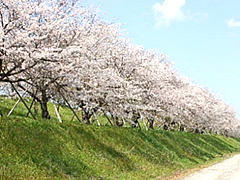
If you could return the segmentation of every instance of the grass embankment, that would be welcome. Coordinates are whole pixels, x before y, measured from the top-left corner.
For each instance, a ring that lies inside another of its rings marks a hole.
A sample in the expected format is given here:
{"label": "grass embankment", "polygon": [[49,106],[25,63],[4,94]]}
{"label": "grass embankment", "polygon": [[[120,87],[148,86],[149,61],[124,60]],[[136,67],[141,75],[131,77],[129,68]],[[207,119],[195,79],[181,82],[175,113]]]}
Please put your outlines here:
{"label": "grass embankment", "polygon": [[1,98],[0,110],[3,115],[0,119],[0,179],[87,179],[143,179],[149,180],[169,176],[176,172],[198,167],[220,156],[231,153],[236,152],[240,150],[240,140],[213,135],[203,135],[181,132],[171,132],[159,130],[141,130],[129,128],[121,128],[106,126],[84,125],[76,121],[68,121],[64,118],[71,118],[71,113],[66,109],[60,110],[63,112],[67,111],[63,117],[63,123],[59,124],[51,109],[53,120],[44,120],[40,118],[36,121],[30,118],[26,118],[26,111],[20,103],[18,107],[9,118],[5,116],[15,102]]}

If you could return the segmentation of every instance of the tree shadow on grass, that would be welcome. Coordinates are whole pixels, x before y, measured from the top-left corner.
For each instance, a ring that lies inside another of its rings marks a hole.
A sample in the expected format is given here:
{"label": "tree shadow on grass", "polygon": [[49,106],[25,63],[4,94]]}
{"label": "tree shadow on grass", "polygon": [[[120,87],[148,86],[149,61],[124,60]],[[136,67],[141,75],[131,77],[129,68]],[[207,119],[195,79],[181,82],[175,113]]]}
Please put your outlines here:
{"label": "tree shadow on grass", "polygon": [[[6,145],[2,153],[1,161],[5,164],[12,164],[12,166],[8,168],[15,167],[14,164],[23,166],[25,165],[33,167],[37,167],[37,171],[41,174],[48,173],[50,177],[65,177],[63,176],[79,179],[99,178],[99,174],[86,164],[80,159],[73,156],[71,151],[67,151],[65,144],[66,139],[57,132],[56,128],[52,124],[48,123],[40,123],[36,122],[30,123],[24,123],[21,121],[16,121],[8,121],[8,128],[2,129],[5,137]],[[20,171],[24,170],[24,168],[21,168]]]}
{"label": "tree shadow on grass", "polygon": [[[147,160],[155,163],[160,163],[171,166],[173,162],[174,161],[178,159],[186,160],[191,162],[194,164],[198,164],[200,160],[204,161],[210,158],[213,158],[212,154],[209,153],[204,150],[201,149],[186,138],[182,137],[179,137],[179,140],[174,140],[173,141],[171,132],[161,132],[161,135],[158,136],[156,133],[152,133],[150,137],[145,133],[144,132],[140,132],[140,137],[141,135],[142,140],[147,141],[150,145],[151,151],[147,152],[142,151],[144,150],[138,149],[139,153],[143,153]],[[154,156],[148,153],[151,152],[155,152]]]}
{"label": "tree shadow on grass", "polygon": [[[89,151],[95,152],[96,158],[105,158],[103,159],[108,163],[107,161],[111,162],[111,164],[115,164],[119,170],[122,170],[131,171],[134,169],[134,165],[127,155],[102,142],[103,141],[98,138],[97,139],[97,134],[93,132],[83,129],[85,128],[74,127],[74,132],[71,133],[71,139],[73,139],[76,147],[80,150],[86,149]],[[84,148],[81,142],[82,140],[84,143]]]}

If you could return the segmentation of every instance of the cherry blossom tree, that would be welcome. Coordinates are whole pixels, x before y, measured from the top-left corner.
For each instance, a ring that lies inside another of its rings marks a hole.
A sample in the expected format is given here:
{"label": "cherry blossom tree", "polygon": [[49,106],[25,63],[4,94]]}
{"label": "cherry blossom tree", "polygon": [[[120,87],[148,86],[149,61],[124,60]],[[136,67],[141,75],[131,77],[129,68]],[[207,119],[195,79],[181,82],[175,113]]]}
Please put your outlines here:
{"label": "cherry blossom tree", "polygon": [[[58,69],[58,62],[63,58],[70,58],[71,56],[67,55],[67,51],[63,51],[73,43],[75,38],[79,36],[78,31],[78,27],[81,26],[90,10],[86,8],[82,8],[73,0],[52,0],[48,1],[42,0],[38,0],[34,1],[30,0],[12,0],[8,1],[2,0],[0,8],[1,8],[0,15],[1,19],[0,32],[1,36],[0,41],[0,60],[1,64],[0,81],[4,81],[17,82],[24,81],[33,87],[32,90],[29,94],[34,96],[41,104],[42,110],[42,117],[49,118],[49,114],[47,108],[47,103],[50,97],[50,93],[54,94],[54,92],[49,91],[54,82],[60,78],[57,73]],[[36,94],[40,94],[40,98]]]}
{"label": "cherry blossom tree", "polygon": [[76,108],[81,108],[83,122],[87,124],[92,123],[91,118],[96,116],[98,112],[112,115],[110,123],[122,126],[126,121],[135,126],[139,126],[139,119],[147,120],[149,128],[154,128],[155,125],[162,126],[167,130],[171,126],[190,131],[199,132],[214,132],[224,134],[228,131],[235,135],[238,128],[238,121],[232,108],[207,89],[193,83],[187,78],[182,76],[172,65],[165,54],[145,49],[132,43],[129,39],[124,38],[119,24],[105,22],[98,10],[91,7],[84,7],[75,0],[0,0],[0,83],[6,82],[15,83],[41,104],[42,118],[50,118],[47,105],[49,101],[62,101]]}

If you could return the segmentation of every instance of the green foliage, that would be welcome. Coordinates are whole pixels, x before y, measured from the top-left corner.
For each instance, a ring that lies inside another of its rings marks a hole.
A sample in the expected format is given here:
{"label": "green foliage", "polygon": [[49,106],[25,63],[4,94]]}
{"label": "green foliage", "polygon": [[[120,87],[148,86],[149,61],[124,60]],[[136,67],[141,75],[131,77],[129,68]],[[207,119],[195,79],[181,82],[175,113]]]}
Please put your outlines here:
{"label": "green foliage", "polygon": [[[181,132],[171,132],[160,130],[141,130],[130,128],[122,128],[107,126],[98,127],[93,125],[84,125],[75,120],[71,121],[72,115],[66,107],[60,110],[64,120],[61,125],[54,116],[52,120],[46,120],[39,118],[35,120],[26,117],[27,111],[20,104],[11,117],[6,117],[6,115],[14,104],[15,101],[0,99],[5,102],[0,104],[0,110],[3,115],[0,119],[0,179],[87,179],[154,179],[158,177],[168,176],[175,172],[199,166],[219,156],[239,151],[240,149],[240,140],[214,135],[203,135]],[[51,112],[54,112],[51,106]]]}

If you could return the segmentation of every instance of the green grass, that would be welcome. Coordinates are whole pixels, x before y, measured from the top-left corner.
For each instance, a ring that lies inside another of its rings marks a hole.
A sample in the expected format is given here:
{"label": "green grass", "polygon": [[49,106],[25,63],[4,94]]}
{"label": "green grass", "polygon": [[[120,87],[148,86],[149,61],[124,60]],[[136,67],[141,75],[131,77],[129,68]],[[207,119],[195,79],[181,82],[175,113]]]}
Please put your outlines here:
{"label": "green grass", "polygon": [[137,179],[149,180],[169,176],[176,172],[198,167],[213,160],[217,157],[236,152],[240,152],[240,140],[214,135],[203,135],[181,132],[171,132],[159,130],[141,130],[129,128],[122,128],[107,126],[84,125],[75,120],[71,121],[72,114],[67,107],[60,110],[62,115],[63,123],[59,124],[51,104],[50,110],[53,120],[45,120],[38,117],[38,121],[26,117],[27,110],[20,104],[9,118],[6,115],[14,104],[14,100],[5,99],[0,97],[0,109],[2,116],[0,119],[0,179],[81,179],[85,180],[94,179]]}

